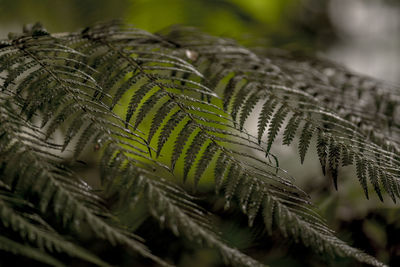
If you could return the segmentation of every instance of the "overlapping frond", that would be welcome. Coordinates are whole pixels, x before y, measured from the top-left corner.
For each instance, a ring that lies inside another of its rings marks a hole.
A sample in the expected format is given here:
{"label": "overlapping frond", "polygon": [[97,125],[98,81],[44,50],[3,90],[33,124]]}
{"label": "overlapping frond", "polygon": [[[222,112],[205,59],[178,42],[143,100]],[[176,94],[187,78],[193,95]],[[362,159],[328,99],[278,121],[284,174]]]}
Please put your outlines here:
{"label": "overlapping frond", "polygon": [[[2,223],[2,228],[14,231],[25,241],[32,243],[42,251],[65,253],[72,257],[75,257],[99,266],[109,266],[109,265],[82,247],[74,244],[66,240],[60,235],[46,225],[36,224],[42,220],[39,215],[34,213],[30,214],[24,213],[20,214],[16,213],[17,208],[26,210],[27,208],[22,205],[23,201],[24,200],[16,199],[9,200],[15,196],[10,196],[4,195],[7,201],[0,200],[0,215]],[[18,250],[19,246],[24,245],[14,240],[15,250]],[[45,257],[43,258],[38,260],[48,263]],[[12,251],[14,246],[13,245],[8,248]],[[37,218],[36,217],[41,219],[41,220],[32,220]],[[29,255],[23,255],[25,256],[32,257]],[[58,265],[62,265],[60,262]]]}
{"label": "overlapping frond", "polygon": [[38,261],[39,262],[50,265],[51,266],[65,266],[64,264],[55,258],[43,252],[36,248],[28,246],[29,245],[19,243],[13,240],[8,238],[1,235],[0,236],[0,246],[1,250],[9,252],[19,256],[21,256]]}
{"label": "overlapping frond", "polygon": [[[204,210],[193,202],[193,197],[189,196],[185,191],[163,179],[143,170],[138,170],[128,157],[121,154],[116,158],[111,159],[108,164],[112,168],[108,174],[109,178],[114,179],[114,182],[109,184],[108,194],[113,195],[117,194],[123,199],[129,199],[130,194],[135,195],[135,202],[141,201],[145,202],[150,214],[159,221],[161,227],[168,227],[176,236],[182,236],[198,244],[218,249],[223,257],[225,263],[235,266],[265,266],[236,249],[231,247],[222,240],[212,223],[210,215]],[[120,205],[125,206],[127,201],[122,201]]]}
{"label": "overlapping frond", "polygon": [[[263,109],[259,112],[258,129],[258,143],[262,141],[265,133],[266,149],[268,153],[275,138],[287,119],[283,135],[283,144],[290,145],[296,132],[299,131],[300,138],[298,146],[301,162],[303,161],[311,140],[313,136],[323,136],[327,142],[318,142],[317,149],[323,151],[335,148],[326,164],[323,152],[318,153],[325,173],[325,165],[336,186],[339,164],[342,160],[342,166],[351,165],[358,159],[363,161],[373,172],[365,176],[358,172],[357,176],[368,198],[368,186],[364,181],[368,178],[381,199],[380,188],[384,188],[395,203],[399,195],[399,140],[397,119],[399,99],[398,88],[388,86],[369,78],[356,75],[327,61],[308,59],[261,49],[248,50],[237,45],[231,41],[212,37],[197,32],[187,28],[182,34],[182,30],[172,30],[165,35],[184,49],[193,50],[199,57],[192,63],[206,73],[210,73],[205,80],[216,90],[224,95],[224,109],[232,114],[235,121],[237,112],[242,118],[248,116],[249,111],[254,109],[254,99],[259,98]],[[243,126],[243,120],[236,120]],[[380,173],[385,177],[371,174]]]}
{"label": "overlapping frond", "polygon": [[[279,155],[273,154],[272,145],[283,130],[283,144],[290,145],[297,135],[300,159],[302,163],[314,137],[322,169],[332,176],[336,188],[339,166],[355,164],[357,176],[368,197],[367,178],[382,200],[381,187],[395,200],[400,197],[398,137],[398,123],[394,120],[398,99],[393,90],[382,90],[370,97],[362,97],[380,84],[352,76],[342,69],[316,61],[315,65],[306,65],[288,56],[269,55],[265,51],[253,52],[230,41],[201,34],[191,30],[172,29],[166,34],[154,35],[116,23],[97,25],[76,33],[50,35],[40,30],[5,42],[0,50],[2,98],[0,136],[2,184],[17,194],[36,201],[41,213],[51,212],[57,215],[63,224],[71,224],[78,228],[81,222],[89,225],[97,238],[129,247],[163,265],[167,264],[149,252],[143,244],[125,231],[129,224],[119,227],[103,204],[103,199],[96,195],[70,171],[60,166],[61,160],[76,159],[90,147],[101,154],[98,163],[105,199],[117,199],[122,205],[144,199],[150,214],[162,225],[194,242],[218,249],[228,264],[243,266],[263,266],[258,262],[225,243],[210,220],[212,215],[202,209],[186,191],[171,181],[189,181],[196,186],[205,179],[214,178],[216,193],[222,192],[228,209],[234,202],[247,215],[250,227],[260,215],[268,232],[279,230],[284,236],[303,243],[321,253],[350,257],[375,266],[384,266],[377,260],[339,240],[314,210],[306,193],[294,185],[290,176],[279,167]],[[100,265],[104,263],[88,254],[74,254],[75,249],[60,246],[49,234],[46,238],[66,254]],[[255,136],[249,134],[246,123],[258,104],[262,104]],[[376,104],[376,115],[363,111]],[[375,123],[376,116],[382,117],[384,125]],[[351,104],[357,101],[366,102],[358,108]],[[334,74],[325,73],[323,68],[333,68]],[[43,262],[56,259],[43,258]],[[371,103],[375,96],[379,101]],[[29,233],[36,233],[33,227]],[[14,251],[21,251],[17,245]]]}
{"label": "overlapping frond", "polygon": [[[61,146],[44,140],[45,136],[37,127],[26,121],[23,116],[17,112],[18,108],[14,108],[10,102],[10,97],[5,96],[2,100],[1,113],[1,134],[0,139],[1,155],[0,159],[1,173],[1,181],[14,194],[22,198],[31,200],[33,204],[38,207],[38,211],[45,216],[56,215],[61,225],[70,227],[79,233],[81,227],[88,226],[96,237],[104,240],[112,245],[120,244],[126,246],[135,251],[160,263],[164,264],[162,260],[151,254],[141,241],[126,233],[123,229],[112,224],[111,214],[107,211],[101,198],[91,192],[91,188],[87,184],[80,180],[71,172],[63,167],[59,161],[59,157],[51,151],[60,150]],[[33,227],[24,226],[22,219],[19,223],[16,216],[12,222],[11,227],[16,228],[22,234],[26,231],[25,235],[40,242],[52,242],[56,249],[61,252],[71,254],[72,250],[71,245],[60,240],[56,240],[51,234],[43,233],[43,237],[34,237],[38,234]],[[108,265],[93,257],[85,256],[83,249],[80,255],[77,251],[75,256],[91,261],[98,265]],[[16,101],[17,106],[23,106],[20,102]],[[2,211],[8,214],[5,206]],[[3,218],[2,223],[6,224],[7,220]],[[43,244],[38,247],[44,249]]]}
{"label": "overlapping frond", "polygon": [[[100,93],[96,90],[90,91],[91,88],[100,88],[93,81],[94,74],[88,76],[85,71],[90,70],[87,64],[80,64],[85,68],[80,71],[79,77],[72,77],[80,83],[74,83],[74,88],[70,88],[71,80],[68,73],[54,73],[54,69],[57,65],[57,60],[47,66],[47,71],[58,77],[54,80],[59,85],[58,90],[55,94],[64,94],[65,102],[51,103],[54,98],[50,98],[50,103],[43,102],[38,104],[31,114],[44,112],[39,108],[47,104],[50,112],[54,114],[51,120],[42,121],[41,124],[46,127],[46,136],[51,137],[54,132],[64,127],[66,134],[58,149],[67,151],[71,141],[75,138],[76,142],[73,156],[77,157],[91,142],[94,148],[103,150],[100,170],[106,186],[112,188],[117,186],[122,187],[117,178],[120,172],[131,185],[139,185],[135,180],[140,180],[146,193],[150,211],[155,218],[164,223],[177,234],[181,233],[191,240],[214,247],[220,250],[226,261],[239,266],[262,265],[249,257],[230,247],[222,241],[216,231],[209,227],[209,223],[204,222],[206,217],[189,199],[185,199],[186,193],[178,188],[159,181],[155,178],[149,178],[145,172],[157,167],[164,168],[162,163],[158,163],[150,158],[152,149],[146,140],[140,136],[140,132],[135,132],[131,124],[122,120],[119,116],[110,110],[116,103],[108,102],[106,98],[104,102],[96,101],[95,95]],[[141,100],[135,91],[126,113],[131,113]],[[106,237],[118,243],[122,242],[121,236],[116,236],[112,233],[107,233],[106,229],[99,229],[108,234]],[[82,55],[77,52],[72,54],[67,51],[65,57],[69,56],[75,60]],[[49,58],[55,55],[41,54],[34,57],[38,61],[43,57]],[[153,85],[144,84],[141,88],[145,87],[150,91]],[[157,258],[142,252],[146,256],[160,262]],[[159,147],[160,151],[163,138],[159,137]],[[140,196],[140,187],[135,189]],[[21,102],[30,101],[22,98]],[[100,94],[106,94],[104,89]],[[19,92],[23,95],[24,89]],[[133,90],[128,85],[127,89]],[[161,208],[167,205],[167,209]],[[125,245],[131,245],[125,241]],[[125,164],[131,166],[126,168]]]}

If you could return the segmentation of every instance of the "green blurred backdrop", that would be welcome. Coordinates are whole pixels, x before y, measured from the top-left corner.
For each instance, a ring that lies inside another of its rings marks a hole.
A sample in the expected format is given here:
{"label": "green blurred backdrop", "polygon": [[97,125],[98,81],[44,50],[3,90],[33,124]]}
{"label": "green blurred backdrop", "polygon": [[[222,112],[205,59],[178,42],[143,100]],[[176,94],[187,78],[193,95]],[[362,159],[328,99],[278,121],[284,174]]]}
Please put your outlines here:
{"label": "green blurred backdrop", "polygon": [[6,37],[9,31],[19,32],[24,23],[42,22],[50,32],[69,31],[75,30],[97,22],[113,19],[121,19],[143,29],[154,32],[173,24],[182,24],[194,26],[209,33],[238,39],[243,43],[249,42],[306,51],[317,51],[330,58],[343,63],[357,71],[393,82],[400,83],[400,1],[394,0],[234,0],[0,0],[0,36]]}
{"label": "green blurred backdrop", "polygon": [[[111,1],[97,0],[2,0],[0,10],[2,25],[6,28],[14,28],[22,23],[40,21],[46,25],[50,31],[70,31],[100,20],[107,20],[113,18],[120,18],[141,28],[151,31],[156,31],[172,24],[185,24],[195,26],[213,34],[237,37],[261,36],[265,37],[275,33],[294,37],[293,33],[298,32],[297,37],[303,37],[310,33],[306,29],[299,31],[300,26],[299,21],[307,23],[302,11],[306,8],[304,0],[269,0],[265,1],[259,0],[115,0]],[[318,13],[324,10],[323,0],[311,11]],[[313,14],[312,18],[316,18],[319,14]],[[315,29],[326,28],[319,25]]]}

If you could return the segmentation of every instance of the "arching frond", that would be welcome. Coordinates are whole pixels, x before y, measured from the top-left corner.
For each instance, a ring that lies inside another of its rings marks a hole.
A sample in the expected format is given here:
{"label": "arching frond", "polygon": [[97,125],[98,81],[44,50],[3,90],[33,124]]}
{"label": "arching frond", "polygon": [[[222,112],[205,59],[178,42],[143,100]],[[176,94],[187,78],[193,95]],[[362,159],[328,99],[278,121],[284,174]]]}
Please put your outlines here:
{"label": "arching frond", "polygon": [[65,266],[63,263],[51,256],[45,253],[44,253],[38,249],[31,247],[25,244],[21,244],[8,238],[1,235],[0,236],[0,249],[14,254],[17,255],[22,256],[47,264],[51,266]]}
{"label": "arching frond", "polygon": [[[297,121],[290,119],[286,127],[284,144],[291,143],[290,130],[294,131],[300,123],[304,125],[299,144],[299,155],[303,162],[310,140],[317,131],[327,136],[331,147],[339,148],[344,147],[348,153],[342,154],[337,148],[334,162],[341,159],[350,165],[353,155],[362,158],[377,172],[381,171],[390,177],[397,185],[387,190],[395,202],[399,184],[399,147],[398,124],[393,116],[398,112],[399,97],[397,90],[369,78],[355,75],[334,64],[316,59],[304,59],[284,53],[280,54],[259,49],[251,51],[237,45],[228,40],[214,38],[190,29],[177,29],[166,33],[167,39],[173,39],[181,48],[195,51],[199,57],[193,64],[206,72],[218,65],[225,66],[213,73],[214,85],[228,79],[228,83],[222,87],[214,86],[215,90],[221,91],[224,96],[224,110],[233,113],[241,112],[245,118],[254,105],[243,100],[252,96],[262,99],[263,107],[259,115],[258,128],[258,140],[261,141],[267,129],[267,151],[269,151],[276,135],[282,127],[283,121],[290,111],[295,115],[302,114]],[[336,185],[337,168],[334,163],[328,170]],[[375,177],[369,179],[377,194],[380,195],[380,186]],[[367,195],[368,186],[360,172],[356,172],[362,186]],[[379,159],[385,158],[385,164]],[[325,160],[320,158],[321,163]]]}
{"label": "arching frond", "polygon": [[[103,206],[101,198],[93,194],[87,184],[75,178],[74,174],[57,163],[57,156],[45,150],[46,148],[55,149],[60,147],[54,144],[45,142],[43,138],[45,135],[38,130],[34,125],[24,121],[22,117],[17,117],[7,98],[1,108],[1,133],[0,142],[1,152],[0,163],[2,175],[1,180],[13,193],[25,199],[32,200],[42,214],[48,216],[54,213],[59,219],[59,223],[65,226],[69,225],[78,231],[85,225],[89,226],[95,236],[108,242],[113,245],[122,244],[127,246],[143,255],[161,263],[162,261],[150,253],[140,241],[132,238],[117,227],[110,225],[107,219],[111,217]],[[37,242],[47,242],[46,247],[53,246],[58,251],[70,254],[74,252],[73,247],[62,240],[58,240],[50,234],[44,233],[40,237],[37,229],[24,224],[23,220],[12,213],[12,209],[2,205],[3,216],[2,221],[5,225],[11,219],[11,228],[33,239],[37,236]],[[93,262],[99,265],[107,265],[89,254],[85,255],[83,250],[77,250],[74,255]],[[45,245],[39,245],[43,250]]]}
{"label": "arching frond", "polygon": [[[67,254],[72,257],[75,257],[99,266],[110,266],[94,255],[87,251],[83,247],[77,246],[61,237],[58,233],[49,231],[30,222],[22,216],[16,213],[13,205],[0,200],[0,214],[2,225],[5,229],[9,229],[19,234],[22,239],[28,242],[34,243],[39,249],[52,252],[62,252]],[[12,251],[13,249],[17,250],[24,245],[16,241],[10,241],[7,242],[15,244],[6,249]],[[51,257],[36,258],[32,255],[26,255],[32,258],[38,260],[48,263],[46,259]],[[28,218],[32,218],[31,214]],[[42,253],[38,253],[40,256]]]}
{"label": "arching frond", "polygon": [[[394,119],[398,101],[395,90],[383,89],[371,97],[367,94],[381,84],[351,74],[341,68],[316,60],[304,62],[288,55],[279,56],[265,51],[251,51],[227,40],[179,28],[155,35],[116,23],[88,27],[81,32],[49,35],[41,32],[6,41],[0,51],[1,77],[0,158],[1,186],[37,205],[41,214],[53,214],[60,219],[60,224],[78,229],[81,224],[87,225],[98,239],[125,246],[162,265],[169,265],[154,255],[136,238],[126,231],[132,227],[116,220],[112,210],[141,201],[145,203],[149,214],[163,226],[197,244],[216,248],[228,264],[242,266],[263,266],[259,262],[231,247],[222,239],[213,225],[212,214],[202,209],[183,187],[176,185],[174,181],[192,182],[196,188],[205,180],[213,180],[216,193],[224,195],[226,208],[237,206],[248,218],[249,227],[253,225],[257,216],[262,217],[267,232],[278,230],[286,237],[302,243],[316,251],[334,256],[345,256],[376,266],[384,266],[379,261],[339,240],[315,210],[306,193],[293,184],[292,177],[279,167],[279,155],[274,155],[273,146],[279,133],[283,131],[283,144],[291,145],[295,137],[299,136],[298,151],[302,163],[315,135],[318,157],[324,174],[328,172],[332,176],[336,189],[340,165],[355,165],[358,179],[368,198],[368,179],[381,200],[383,187],[394,201],[400,196],[398,123]],[[88,146],[101,155],[96,160],[103,191],[98,196],[70,170],[60,165],[89,153]],[[45,233],[42,239],[67,254],[100,265],[103,261],[82,250],[77,251],[53,233]],[[21,234],[24,229],[37,236],[38,230],[21,219],[13,207],[0,209],[21,222],[14,231]],[[252,129],[246,124],[254,111],[258,114],[258,124]],[[31,250],[17,245],[13,251],[29,257]],[[374,105],[377,116],[367,112],[369,105]],[[115,202],[113,207],[106,207],[110,198]],[[40,261],[58,260],[44,256]],[[384,118],[379,124],[373,121],[378,117]],[[5,236],[5,242],[16,242]],[[258,104],[262,106],[260,111],[255,111]]]}

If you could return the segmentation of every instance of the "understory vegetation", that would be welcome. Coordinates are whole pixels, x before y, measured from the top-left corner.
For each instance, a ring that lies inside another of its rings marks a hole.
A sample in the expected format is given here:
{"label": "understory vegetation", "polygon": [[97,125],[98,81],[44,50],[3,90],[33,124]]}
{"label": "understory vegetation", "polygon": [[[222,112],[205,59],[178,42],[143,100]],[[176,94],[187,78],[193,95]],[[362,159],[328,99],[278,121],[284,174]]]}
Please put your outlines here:
{"label": "understory vegetation", "polygon": [[[236,266],[265,266],[267,261],[262,255],[267,251],[246,249],[251,246],[242,243],[259,244],[270,238],[286,240],[285,246],[312,253],[324,264],[338,258],[347,258],[374,266],[386,266],[375,258],[341,240],[320,214],[309,195],[296,184],[296,173],[287,172],[280,164],[279,146],[294,146],[302,164],[309,150],[317,150],[312,160],[320,162],[321,174],[332,180],[332,188],[339,188],[342,167],[352,166],[352,175],[368,199],[374,193],[382,200],[396,202],[400,197],[400,153],[399,88],[353,73],[329,61],[266,48],[246,48],[231,40],[208,35],[191,28],[172,27],[155,34],[115,22],[97,24],[77,32],[50,34],[39,24],[24,28],[24,34],[12,34],[0,43],[0,264],[35,262],[54,266],[89,265],[106,266],[165,266],[184,264],[179,257],[181,250],[195,251],[205,247],[209,257],[216,250],[222,258],[220,264]],[[234,240],[220,227],[233,222],[232,231],[251,231],[250,240]]]}

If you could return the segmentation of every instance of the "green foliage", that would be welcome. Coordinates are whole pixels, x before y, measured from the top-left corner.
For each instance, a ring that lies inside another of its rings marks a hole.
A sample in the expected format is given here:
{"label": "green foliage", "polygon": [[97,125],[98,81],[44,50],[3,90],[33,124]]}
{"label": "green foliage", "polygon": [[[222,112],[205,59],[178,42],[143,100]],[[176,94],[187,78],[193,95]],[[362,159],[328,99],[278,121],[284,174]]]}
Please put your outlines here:
{"label": "green foliage", "polygon": [[[101,266],[114,264],[84,248],[87,240],[79,233],[89,231],[89,240],[101,240],[107,247],[115,246],[150,259],[161,265],[170,265],[171,261],[155,256],[134,233],[137,226],[143,223],[143,217],[126,223],[119,212],[130,207],[134,210],[144,205],[144,213],[159,222],[159,226],[198,245],[218,249],[226,264],[237,266],[264,266],[260,262],[232,247],[220,235],[214,214],[202,206],[179,181],[190,181],[196,189],[212,183],[218,196],[224,196],[226,209],[237,209],[247,215],[249,227],[259,223],[271,235],[277,230],[286,238],[302,243],[316,252],[331,256],[349,257],[376,266],[385,266],[376,259],[338,239],[309,201],[308,195],[295,185],[291,177],[279,167],[279,155],[273,154],[273,144],[283,129],[283,144],[290,145],[297,135],[299,155],[302,163],[315,135],[318,155],[324,174],[326,169],[337,187],[339,165],[355,165],[358,179],[368,198],[367,177],[382,200],[381,186],[395,202],[400,196],[399,153],[398,95],[396,90],[371,79],[355,75],[329,62],[260,50],[252,51],[232,41],[203,34],[192,29],[174,28],[154,34],[115,23],[96,25],[74,33],[50,34],[37,25],[22,35],[1,42],[0,59],[1,98],[0,129],[0,214],[3,228],[0,249],[52,265],[61,265],[62,259],[75,258]],[[101,183],[100,190],[94,192],[69,164],[88,153],[91,148],[98,156],[96,167]],[[250,135],[245,126],[252,112],[258,115],[257,136]],[[258,102],[262,105],[261,112],[256,109]]]}

